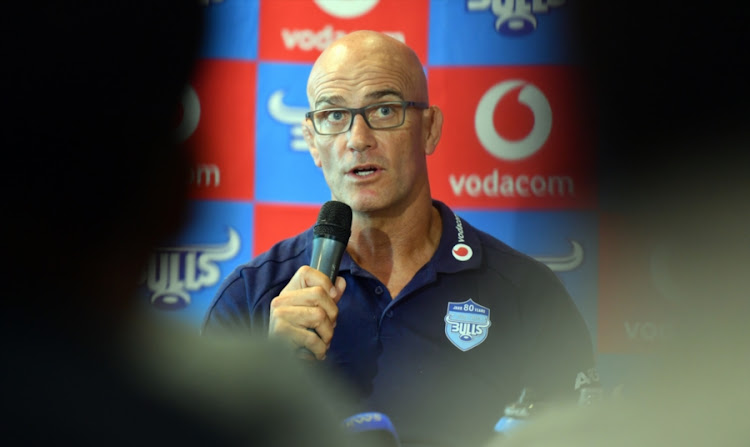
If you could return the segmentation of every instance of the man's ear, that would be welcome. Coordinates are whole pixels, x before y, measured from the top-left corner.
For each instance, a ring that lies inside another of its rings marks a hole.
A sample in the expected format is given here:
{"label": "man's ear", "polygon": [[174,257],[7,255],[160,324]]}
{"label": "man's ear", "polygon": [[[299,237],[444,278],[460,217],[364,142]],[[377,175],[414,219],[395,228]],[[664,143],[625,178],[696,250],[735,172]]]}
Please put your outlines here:
{"label": "man's ear", "polygon": [[314,130],[309,120],[306,119],[302,124],[302,131],[304,139],[309,149],[310,154],[312,157],[316,166],[321,167],[320,157],[314,141]]}
{"label": "man's ear", "polygon": [[441,136],[443,120],[442,112],[438,106],[431,106],[423,111],[423,127],[424,149],[426,155],[431,155],[435,150]]}

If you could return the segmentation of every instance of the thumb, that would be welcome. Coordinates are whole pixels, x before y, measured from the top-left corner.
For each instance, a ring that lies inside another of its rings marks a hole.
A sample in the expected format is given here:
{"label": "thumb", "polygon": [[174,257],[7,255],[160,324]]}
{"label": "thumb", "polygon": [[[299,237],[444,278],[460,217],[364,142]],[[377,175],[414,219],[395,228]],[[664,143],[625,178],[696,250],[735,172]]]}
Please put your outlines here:
{"label": "thumb", "polygon": [[336,278],[334,286],[329,293],[334,302],[338,303],[344,292],[346,288],[346,280],[340,276]]}

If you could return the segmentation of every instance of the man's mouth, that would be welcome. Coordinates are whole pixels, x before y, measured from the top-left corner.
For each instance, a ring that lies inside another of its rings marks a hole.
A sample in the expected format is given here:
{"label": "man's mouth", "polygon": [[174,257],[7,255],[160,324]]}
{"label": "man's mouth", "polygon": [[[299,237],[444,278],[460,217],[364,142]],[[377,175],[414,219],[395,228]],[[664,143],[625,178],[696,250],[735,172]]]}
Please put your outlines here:
{"label": "man's mouth", "polygon": [[366,176],[371,174],[377,171],[377,168],[372,166],[366,166],[368,167],[363,167],[352,169],[352,173],[358,176]]}

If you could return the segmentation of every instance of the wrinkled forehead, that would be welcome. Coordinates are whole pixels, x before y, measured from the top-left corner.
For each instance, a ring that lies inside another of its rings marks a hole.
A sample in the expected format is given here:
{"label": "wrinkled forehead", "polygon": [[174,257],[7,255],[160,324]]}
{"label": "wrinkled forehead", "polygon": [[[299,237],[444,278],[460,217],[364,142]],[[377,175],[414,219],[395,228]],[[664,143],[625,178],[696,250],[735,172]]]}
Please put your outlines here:
{"label": "wrinkled forehead", "polygon": [[334,96],[345,101],[357,101],[367,96],[391,92],[400,96],[402,100],[427,101],[427,90],[424,72],[418,59],[402,49],[389,47],[361,48],[340,45],[329,49],[321,55],[312,68],[307,87],[308,99],[312,108],[327,98]]}

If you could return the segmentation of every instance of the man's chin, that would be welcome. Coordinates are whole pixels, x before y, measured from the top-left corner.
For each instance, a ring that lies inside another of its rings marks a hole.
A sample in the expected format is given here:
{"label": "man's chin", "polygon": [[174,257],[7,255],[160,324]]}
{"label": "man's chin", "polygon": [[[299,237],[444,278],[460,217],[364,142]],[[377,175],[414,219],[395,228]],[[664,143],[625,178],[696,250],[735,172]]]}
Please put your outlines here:
{"label": "man's chin", "polygon": [[369,197],[349,197],[351,198],[339,199],[335,199],[343,202],[350,206],[353,212],[367,214],[380,211],[385,207],[381,199]]}

